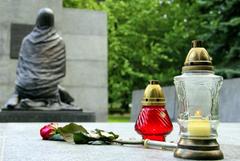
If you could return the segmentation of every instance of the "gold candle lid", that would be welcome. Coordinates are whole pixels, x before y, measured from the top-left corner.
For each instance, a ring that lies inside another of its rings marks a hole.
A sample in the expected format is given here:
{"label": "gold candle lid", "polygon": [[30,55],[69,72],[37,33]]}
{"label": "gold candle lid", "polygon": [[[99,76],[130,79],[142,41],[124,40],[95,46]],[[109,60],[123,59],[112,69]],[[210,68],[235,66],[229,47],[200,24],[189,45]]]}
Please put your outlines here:
{"label": "gold candle lid", "polygon": [[165,105],[165,100],[162,88],[161,87],[158,80],[150,80],[149,83],[144,92],[144,96],[142,100],[142,105],[145,106],[154,106]]}
{"label": "gold candle lid", "polygon": [[198,40],[193,40],[192,43],[192,47],[189,52],[185,60],[184,65],[182,68],[182,73],[187,72],[191,72],[196,71],[203,70],[211,72],[213,72],[214,67],[213,67],[212,63],[212,59],[209,55],[207,51],[204,47],[202,47],[203,42]]}

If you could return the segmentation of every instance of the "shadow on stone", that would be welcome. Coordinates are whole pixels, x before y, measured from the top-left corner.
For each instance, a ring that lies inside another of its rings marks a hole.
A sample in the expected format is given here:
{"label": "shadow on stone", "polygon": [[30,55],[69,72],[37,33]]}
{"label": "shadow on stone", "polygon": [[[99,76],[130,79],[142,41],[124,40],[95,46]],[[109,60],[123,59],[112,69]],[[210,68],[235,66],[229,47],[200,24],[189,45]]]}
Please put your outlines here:
{"label": "shadow on stone", "polygon": [[0,122],[94,122],[96,121],[95,117],[95,113],[91,112],[73,111],[37,111],[23,110],[19,111],[15,110],[13,111],[1,111],[0,114]]}

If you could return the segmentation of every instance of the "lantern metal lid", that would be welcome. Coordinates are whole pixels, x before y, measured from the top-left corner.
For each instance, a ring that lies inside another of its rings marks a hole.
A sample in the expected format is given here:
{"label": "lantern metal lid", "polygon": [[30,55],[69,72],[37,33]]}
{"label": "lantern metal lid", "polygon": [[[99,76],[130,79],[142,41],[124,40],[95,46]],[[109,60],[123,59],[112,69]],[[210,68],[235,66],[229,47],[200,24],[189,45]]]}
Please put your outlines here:
{"label": "lantern metal lid", "polygon": [[158,80],[150,80],[149,83],[144,92],[144,96],[142,100],[142,105],[145,106],[158,106],[165,105],[165,99],[162,88],[161,87]]}
{"label": "lantern metal lid", "polygon": [[184,65],[182,68],[182,73],[188,72],[192,72],[203,71],[213,72],[214,68],[212,64],[212,59],[209,55],[207,51],[204,47],[202,47],[203,42],[199,40],[193,40],[192,43],[192,47],[189,52],[185,60]]}
{"label": "lantern metal lid", "polygon": [[[218,106],[217,102],[218,100],[219,92],[222,82],[222,77],[220,76],[214,75],[214,68],[212,64],[212,59],[209,55],[207,51],[203,46],[203,42],[198,40],[192,40],[192,47],[189,52],[185,60],[184,66],[182,68],[182,75],[174,77],[174,82],[177,92],[179,103],[179,115],[178,122],[180,126],[180,139],[177,147],[174,152],[174,156],[178,158],[200,160],[216,160],[224,158],[223,154],[217,141],[217,135],[218,111]],[[214,90],[215,94],[212,94]],[[203,111],[206,114],[202,114]]]}

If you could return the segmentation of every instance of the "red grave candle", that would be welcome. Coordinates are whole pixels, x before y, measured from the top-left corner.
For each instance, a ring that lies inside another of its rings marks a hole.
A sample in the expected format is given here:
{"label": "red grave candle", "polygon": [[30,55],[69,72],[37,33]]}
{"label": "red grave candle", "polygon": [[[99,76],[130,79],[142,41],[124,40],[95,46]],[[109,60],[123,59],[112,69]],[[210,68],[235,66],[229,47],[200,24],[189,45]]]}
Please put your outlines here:
{"label": "red grave candle", "polygon": [[172,123],[170,119],[166,109],[165,108],[165,101],[163,93],[158,81],[154,80],[152,80],[145,90],[144,95],[144,97],[142,103],[142,107],[135,125],[135,130],[141,135],[142,135],[143,139],[147,139],[161,141],[165,141],[165,136],[171,132],[173,128]]}

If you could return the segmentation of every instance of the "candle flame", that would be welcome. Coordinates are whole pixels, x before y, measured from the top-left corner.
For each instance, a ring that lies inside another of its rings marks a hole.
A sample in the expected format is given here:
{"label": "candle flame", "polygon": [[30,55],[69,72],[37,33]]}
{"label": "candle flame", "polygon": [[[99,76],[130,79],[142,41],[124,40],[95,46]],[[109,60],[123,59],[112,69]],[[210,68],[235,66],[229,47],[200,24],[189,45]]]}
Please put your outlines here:
{"label": "candle flame", "polygon": [[202,115],[201,111],[196,111],[195,114],[195,116],[199,117],[203,116]]}

